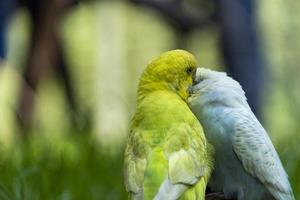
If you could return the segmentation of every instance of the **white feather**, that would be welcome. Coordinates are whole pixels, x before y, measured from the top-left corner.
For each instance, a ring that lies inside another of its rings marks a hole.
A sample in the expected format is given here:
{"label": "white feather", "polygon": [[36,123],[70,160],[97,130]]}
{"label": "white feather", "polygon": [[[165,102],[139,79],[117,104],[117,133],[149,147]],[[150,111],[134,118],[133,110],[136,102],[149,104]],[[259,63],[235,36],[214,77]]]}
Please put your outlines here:
{"label": "white feather", "polygon": [[[190,106],[200,120],[205,130],[205,134],[212,139],[214,143],[218,145],[216,150],[224,151],[215,154],[222,154],[228,158],[227,162],[231,162],[227,166],[239,167],[236,156],[231,155],[232,150],[235,152],[245,171],[252,176],[257,178],[272,195],[277,200],[290,200],[294,199],[287,176],[275,149],[271,141],[266,132],[252,112],[248,104],[243,90],[239,83],[226,75],[226,73],[213,71],[205,68],[197,69],[196,80],[199,83],[192,88],[193,93],[189,101]],[[224,173],[229,174],[224,182],[229,181],[230,189],[231,192],[241,191],[240,188],[248,185],[250,183],[244,183],[244,186],[240,185],[234,185],[235,179],[229,176],[235,176],[233,171],[225,167],[226,163],[219,163],[223,166],[216,166],[216,170],[215,174],[222,174],[218,177],[212,177],[215,182],[224,177]],[[246,182],[250,180],[244,172],[240,171],[238,176],[244,176],[245,178],[238,177],[238,179]],[[243,190],[252,193],[250,196],[254,194],[254,196],[256,191],[250,191],[250,187]],[[226,191],[226,186],[224,183],[222,191]],[[258,184],[252,188],[257,188],[262,187]],[[244,196],[240,192],[239,196]],[[255,181],[251,181],[255,185]],[[218,160],[215,161],[218,165]]]}
{"label": "white feather", "polygon": [[167,177],[161,185],[158,192],[155,197],[154,200],[175,200],[179,198],[187,189],[187,185],[181,184],[172,184],[168,178]]}

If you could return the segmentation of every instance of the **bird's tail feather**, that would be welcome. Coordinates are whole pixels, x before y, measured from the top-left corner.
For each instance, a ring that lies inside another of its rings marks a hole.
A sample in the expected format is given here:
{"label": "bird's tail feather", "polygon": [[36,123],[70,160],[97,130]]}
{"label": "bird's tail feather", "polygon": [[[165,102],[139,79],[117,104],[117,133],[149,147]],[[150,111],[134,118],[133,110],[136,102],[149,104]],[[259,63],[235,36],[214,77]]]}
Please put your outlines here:
{"label": "bird's tail feather", "polygon": [[157,148],[155,149],[154,149],[150,155],[149,155],[147,164],[144,177],[144,193],[143,191],[144,196],[143,200],[153,200],[155,196],[159,190],[160,186],[168,175],[168,163],[166,159],[162,149],[161,148]]}
{"label": "bird's tail feather", "polygon": [[181,200],[205,200],[205,191],[207,183],[204,177],[202,177],[198,183],[192,187],[189,188],[183,195],[180,199]]}

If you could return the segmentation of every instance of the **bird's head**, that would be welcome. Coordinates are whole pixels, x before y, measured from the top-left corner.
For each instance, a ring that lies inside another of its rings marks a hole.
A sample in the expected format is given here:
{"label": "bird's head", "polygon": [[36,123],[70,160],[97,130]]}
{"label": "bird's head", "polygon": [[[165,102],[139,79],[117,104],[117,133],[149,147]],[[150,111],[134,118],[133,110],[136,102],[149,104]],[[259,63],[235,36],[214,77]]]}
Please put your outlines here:
{"label": "bird's head", "polygon": [[196,74],[197,64],[195,57],[190,53],[186,51],[182,50],[172,50],[162,54],[157,58],[152,61],[147,67],[141,77],[139,85],[139,89],[138,93],[140,95],[157,90],[166,90],[171,91],[179,95],[183,100],[187,101],[189,94],[189,87],[192,86]]}
{"label": "bird's head", "polygon": [[[240,104],[247,105],[245,94],[242,88],[239,83],[230,77],[225,73],[212,70],[204,68],[197,68],[196,76],[194,84],[190,91],[189,103],[192,104],[191,102],[202,102],[204,105],[210,104],[211,105],[215,105],[218,103],[221,105],[234,106]],[[208,103],[205,104],[203,102]]]}

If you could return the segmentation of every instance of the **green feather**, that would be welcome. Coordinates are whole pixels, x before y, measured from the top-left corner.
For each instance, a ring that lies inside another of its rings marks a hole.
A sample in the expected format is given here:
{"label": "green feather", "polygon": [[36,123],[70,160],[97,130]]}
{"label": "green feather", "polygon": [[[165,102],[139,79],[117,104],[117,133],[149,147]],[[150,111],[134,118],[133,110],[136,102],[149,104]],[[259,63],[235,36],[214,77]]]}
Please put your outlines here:
{"label": "green feather", "polygon": [[131,123],[131,128],[125,152],[125,168],[124,172],[126,189],[131,195],[131,199],[136,199],[151,200],[157,195],[163,182],[167,179],[171,182],[171,185],[183,185],[186,191],[181,194],[181,199],[190,200],[195,199],[200,200],[204,200],[205,196],[205,190],[212,168],[212,152],[210,146],[207,142],[200,123],[190,110],[187,104],[188,88],[192,83],[192,78],[196,70],[196,62],[193,56],[188,52],[181,50],[175,50],[163,54],[146,68],[141,78],[138,90],[137,105],[136,110]]}

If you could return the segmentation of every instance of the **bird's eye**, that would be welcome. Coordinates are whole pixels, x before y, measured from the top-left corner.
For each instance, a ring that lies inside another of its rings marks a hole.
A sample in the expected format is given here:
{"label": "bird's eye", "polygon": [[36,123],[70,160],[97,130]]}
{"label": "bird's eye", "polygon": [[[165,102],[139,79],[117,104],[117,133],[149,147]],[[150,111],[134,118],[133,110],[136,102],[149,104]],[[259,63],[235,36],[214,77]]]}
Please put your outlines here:
{"label": "bird's eye", "polygon": [[192,75],[193,71],[193,67],[188,67],[186,70],[187,74]]}

